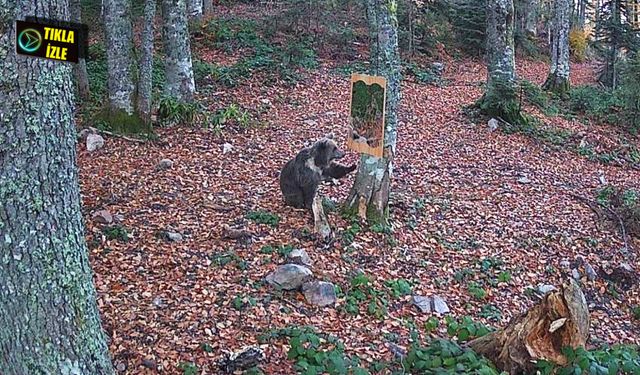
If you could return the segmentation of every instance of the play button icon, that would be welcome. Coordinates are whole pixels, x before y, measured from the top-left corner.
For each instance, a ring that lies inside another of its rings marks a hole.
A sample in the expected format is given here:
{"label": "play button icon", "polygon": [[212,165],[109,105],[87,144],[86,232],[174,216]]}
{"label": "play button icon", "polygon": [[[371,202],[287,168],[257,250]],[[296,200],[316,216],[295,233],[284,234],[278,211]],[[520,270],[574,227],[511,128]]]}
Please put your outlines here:
{"label": "play button icon", "polygon": [[23,30],[18,37],[18,44],[21,50],[28,53],[32,53],[38,50],[42,44],[43,39],[39,31],[32,28]]}

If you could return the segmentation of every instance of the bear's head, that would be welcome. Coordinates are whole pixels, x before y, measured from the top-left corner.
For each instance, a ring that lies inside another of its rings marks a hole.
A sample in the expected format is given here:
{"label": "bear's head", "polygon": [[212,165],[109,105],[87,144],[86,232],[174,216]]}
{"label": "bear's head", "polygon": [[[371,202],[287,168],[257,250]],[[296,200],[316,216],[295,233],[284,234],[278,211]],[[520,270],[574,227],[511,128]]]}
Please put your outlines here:
{"label": "bear's head", "polygon": [[329,166],[332,160],[340,159],[345,156],[345,153],[339,149],[333,139],[333,135],[331,134],[319,140],[313,144],[311,153],[314,159],[314,164],[319,168],[323,169]]}

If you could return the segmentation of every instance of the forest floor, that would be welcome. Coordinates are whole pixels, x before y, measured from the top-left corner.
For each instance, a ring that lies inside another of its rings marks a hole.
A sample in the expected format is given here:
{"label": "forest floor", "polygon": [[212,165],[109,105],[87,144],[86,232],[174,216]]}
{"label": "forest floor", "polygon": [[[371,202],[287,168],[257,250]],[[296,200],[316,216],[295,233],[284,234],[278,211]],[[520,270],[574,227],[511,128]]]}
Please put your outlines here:
{"label": "forest floor", "polygon": [[[480,97],[486,70],[479,60],[447,61],[444,86],[425,85],[406,80],[402,85],[397,148],[392,187],[391,234],[358,229],[335,211],[328,215],[339,239],[327,249],[316,245],[304,232],[313,228],[310,214],[283,205],[278,185],[279,169],[304,146],[330,132],[334,132],[342,148],[348,123],[349,78],[334,72],[331,61],[324,61],[295,85],[261,85],[258,79],[203,99],[212,106],[236,102],[244,108],[261,109],[263,126],[223,129],[221,133],[196,127],[158,128],[159,141],[136,143],[109,137],[104,148],[90,154],[79,145],[79,161],[84,213],[103,322],[115,362],[124,373],[156,373],[147,367],[160,367],[164,372],[175,373],[179,363],[190,362],[206,373],[217,373],[215,362],[225,350],[234,351],[256,343],[259,335],[282,327],[312,325],[320,332],[333,334],[345,342],[346,352],[369,362],[392,358],[388,341],[406,347],[412,325],[426,335],[446,336],[446,324],[429,333],[422,328],[432,315],[421,313],[411,302],[411,295],[393,297],[388,280],[409,280],[414,294],[443,296],[454,318],[466,316],[498,328],[535,303],[536,297],[528,292],[539,284],[560,285],[578,265],[581,256],[598,272],[623,262],[638,266],[637,253],[624,251],[621,235],[616,228],[600,221],[594,212],[571,193],[593,199],[604,178],[611,185],[632,186],[640,180],[640,171],[591,160],[525,135],[490,131],[485,122],[474,124],[460,110]],[[387,291],[387,312],[379,319],[367,314],[367,302],[360,303],[358,315],[344,311],[345,297],[334,307],[319,308],[309,305],[299,293],[275,292],[261,280],[287,258],[262,247],[286,245],[307,250],[312,259],[314,276],[349,290],[349,281],[359,269],[371,278],[374,289]],[[591,343],[640,343],[640,323],[633,318],[630,307],[640,305],[639,287],[617,292],[601,276],[592,281],[583,276],[581,280],[591,312]],[[614,127],[543,115],[535,108],[528,108],[546,123],[589,138],[589,143],[604,146],[626,136]],[[276,338],[263,345],[267,359],[260,367],[267,374],[293,373],[285,340]],[[544,81],[548,67],[544,62],[518,60],[518,75],[538,85]],[[338,203],[345,199],[353,180],[353,174],[335,186],[323,186],[320,193]],[[572,64],[572,85],[593,83],[595,73],[591,64]],[[91,218],[101,208],[122,216],[122,226],[105,227]],[[223,225],[242,227],[252,233],[249,241],[224,239]],[[249,212],[266,211],[280,219],[273,227],[246,219]],[[184,240],[171,243],[157,234],[165,229],[181,233]],[[169,170],[156,170],[157,163],[167,157],[175,163]],[[233,145],[232,151],[223,154],[224,143]],[[347,162],[357,162],[357,155],[349,154]]]}

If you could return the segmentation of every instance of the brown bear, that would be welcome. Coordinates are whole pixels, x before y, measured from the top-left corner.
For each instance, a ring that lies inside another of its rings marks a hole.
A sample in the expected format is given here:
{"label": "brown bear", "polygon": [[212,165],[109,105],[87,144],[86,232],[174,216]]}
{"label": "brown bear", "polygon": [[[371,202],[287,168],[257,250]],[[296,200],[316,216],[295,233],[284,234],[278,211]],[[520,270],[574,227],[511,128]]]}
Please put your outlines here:
{"label": "brown bear", "polygon": [[341,165],[335,161],[345,156],[344,152],[338,149],[332,135],[329,135],[315,142],[312,146],[304,148],[298,153],[294,159],[288,161],[283,168],[280,174],[280,187],[284,198],[285,204],[298,208],[304,208],[311,209],[313,200],[319,185],[322,181],[341,178],[356,169],[356,165],[348,166]]}

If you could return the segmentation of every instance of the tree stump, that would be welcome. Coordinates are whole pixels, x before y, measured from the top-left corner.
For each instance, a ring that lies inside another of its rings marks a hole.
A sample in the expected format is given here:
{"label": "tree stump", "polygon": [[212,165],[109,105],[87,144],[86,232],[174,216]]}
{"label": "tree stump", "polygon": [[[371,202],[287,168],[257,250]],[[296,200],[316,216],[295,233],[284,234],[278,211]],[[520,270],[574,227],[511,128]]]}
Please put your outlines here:
{"label": "tree stump", "polygon": [[585,298],[580,288],[574,280],[570,280],[559,289],[546,294],[540,302],[525,313],[511,320],[507,327],[471,341],[468,345],[479,354],[483,355],[494,363],[497,368],[510,374],[524,374],[535,373],[535,360],[546,360],[562,366],[567,364],[567,359],[562,353],[562,348],[569,346],[573,348],[584,346],[588,337],[589,323],[589,314]]}
{"label": "tree stump", "polygon": [[314,231],[319,237],[320,241],[327,243],[331,241],[332,237],[332,231],[325,214],[323,208],[322,202],[322,198],[317,194],[314,198],[312,205],[312,209],[314,217]]}

